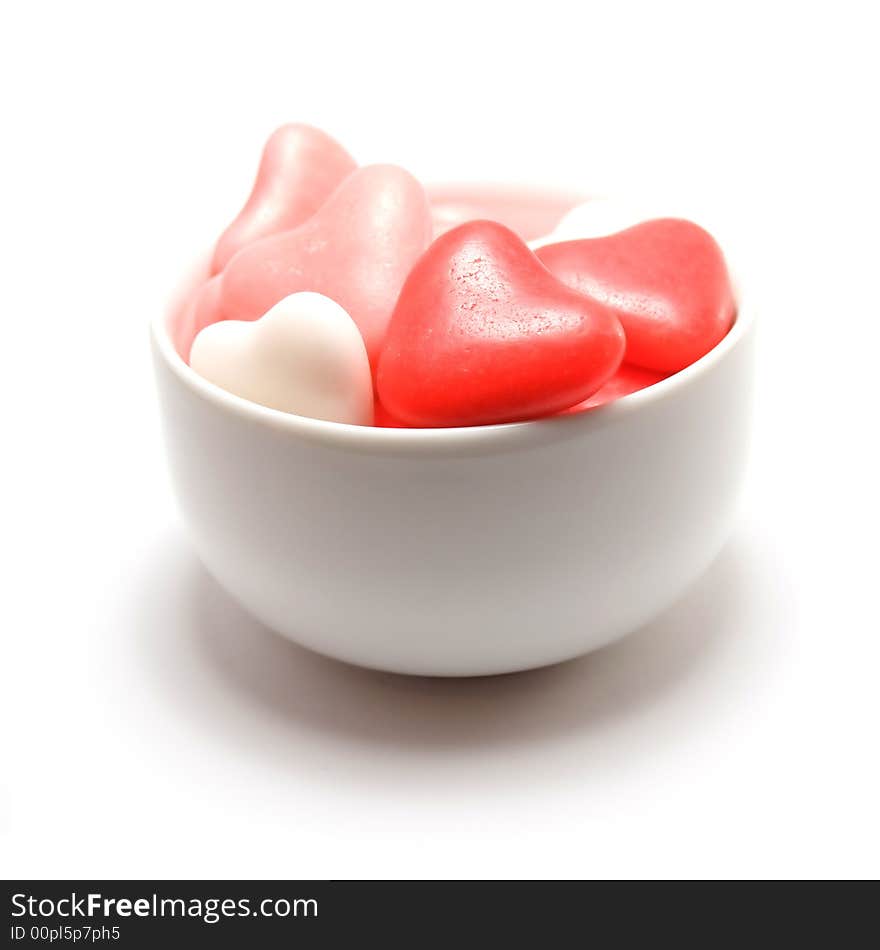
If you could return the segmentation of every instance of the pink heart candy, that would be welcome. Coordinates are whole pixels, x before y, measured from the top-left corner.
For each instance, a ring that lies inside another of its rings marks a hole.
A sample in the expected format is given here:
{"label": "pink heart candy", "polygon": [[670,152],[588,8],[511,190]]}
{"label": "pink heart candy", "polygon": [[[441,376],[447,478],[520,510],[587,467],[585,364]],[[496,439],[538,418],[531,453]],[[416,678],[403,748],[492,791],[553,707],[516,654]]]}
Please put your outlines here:
{"label": "pink heart candy", "polygon": [[429,245],[433,225],[425,191],[413,175],[394,165],[372,165],[357,170],[345,180],[318,212],[296,229],[265,238],[240,250],[222,272],[217,319],[256,320],[287,295],[308,290],[323,294],[340,304],[351,316],[362,333],[371,362],[375,364],[398,294],[415,261]]}
{"label": "pink heart candy", "polygon": [[493,220],[505,225],[527,241],[551,232],[567,212],[582,201],[581,197],[567,192],[494,184],[437,184],[426,186],[432,209],[436,237],[465,222],[480,219]]}
{"label": "pink heart candy", "polygon": [[188,362],[193,341],[201,329],[220,320],[219,306],[220,284],[220,276],[216,275],[199,285],[191,294],[177,323],[174,338],[175,347],[182,358]]}
{"label": "pink heart candy", "polygon": [[349,154],[332,138],[320,130],[304,124],[287,124],[276,130],[265,145],[253,189],[244,207],[217,242],[211,268],[212,273],[220,272],[239,249],[261,238],[297,227],[315,213],[343,180],[355,170],[356,164]]}

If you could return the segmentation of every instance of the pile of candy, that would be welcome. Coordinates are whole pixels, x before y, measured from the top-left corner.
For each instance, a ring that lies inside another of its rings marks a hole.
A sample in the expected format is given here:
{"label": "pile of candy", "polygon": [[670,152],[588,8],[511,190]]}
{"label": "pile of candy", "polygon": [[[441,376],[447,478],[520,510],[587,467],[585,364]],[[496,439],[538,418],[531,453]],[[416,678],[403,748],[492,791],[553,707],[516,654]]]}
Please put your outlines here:
{"label": "pile of candy", "polygon": [[433,210],[423,186],[404,169],[389,164],[358,167],[345,150],[325,133],[304,125],[286,125],[275,132],[266,145],[253,191],[242,211],[216,243],[210,278],[195,290],[176,329],[176,347],[199,375],[238,396],[282,411],[351,424],[408,427],[455,427],[519,421],[592,408],[650,385],[686,367],[712,349],[729,331],[735,316],[735,300],[722,252],[713,238],[695,223],[677,218],[651,219],[603,236],[590,236],[594,201],[571,210],[555,232],[528,243],[512,229],[494,220],[468,220],[471,208]]}

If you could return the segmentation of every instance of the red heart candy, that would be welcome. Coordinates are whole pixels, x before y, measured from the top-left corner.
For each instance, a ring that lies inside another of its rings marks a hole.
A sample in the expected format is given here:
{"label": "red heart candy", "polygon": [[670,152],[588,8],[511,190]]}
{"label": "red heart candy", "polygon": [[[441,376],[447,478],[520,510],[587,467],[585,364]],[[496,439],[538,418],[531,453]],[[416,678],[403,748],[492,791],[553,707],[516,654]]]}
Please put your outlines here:
{"label": "red heart candy", "polygon": [[276,130],[265,144],[254,186],[245,206],[219,239],[215,249],[211,269],[212,275],[221,271],[240,248],[266,236],[295,228],[305,221],[319,208],[342,181],[356,169],[356,163],[342,146],[321,130],[302,124],[287,124]]}
{"label": "red heart candy", "polygon": [[709,352],[728,333],[735,315],[734,295],[723,255],[714,238],[693,222],[672,218],[647,221],[606,237],[561,242],[544,246],[535,253],[557,278],[587,298],[611,307],[622,322],[627,338],[626,361],[662,373],[676,373]]}
{"label": "red heart candy", "polygon": [[641,390],[665,379],[666,375],[624,363],[610,379],[598,390],[586,400],[566,410],[566,414],[573,413],[607,404],[625,396]]}
{"label": "red heart candy", "polygon": [[377,386],[381,402],[390,414],[410,426],[463,426],[523,420],[560,411],[588,397],[613,375],[623,357],[625,339],[619,321],[607,307],[585,299],[556,280],[512,231],[492,221],[473,221],[439,236],[416,264],[403,287],[392,317],[378,367]]}
{"label": "red heart candy", "polygon": [[407,171],[392,165],[376,165],[361,168],[348,177],[327,201],[308,221],[294,230],[267,237],[240,250],[222,272],[218,319],[256,320],[284,297],[300,291],[316,291],[336,301],[351,315],[363,335],[371,362],[375,362],[399,291],[412,266],[431,240],[432,222],[424,189]]}
{"label": "red heart candy", "polygon": [[374,426],[382,428],[407,428],[407,426],[399,420],[395,419],[381,404],[378,399],[374,399]]}

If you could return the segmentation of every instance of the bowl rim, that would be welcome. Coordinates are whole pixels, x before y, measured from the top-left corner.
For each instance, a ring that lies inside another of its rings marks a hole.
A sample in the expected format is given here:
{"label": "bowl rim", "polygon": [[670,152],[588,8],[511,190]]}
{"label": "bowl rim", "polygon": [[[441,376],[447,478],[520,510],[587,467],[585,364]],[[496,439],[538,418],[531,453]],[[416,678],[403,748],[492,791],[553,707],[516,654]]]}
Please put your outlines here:
{"label": "bowl rim", "polygon": [[731,275],[737,307],[733,325],[723,339],[705,355],[682,370],[654,384],[601,406],[579,412],[525,421],[462,427],[404,428],[365,426],[311,418],[263,406],[226,391],[197,374],[179,354],[172,339],[171,326],[187,303],[188,297],[197,284],[208,277],[208,255],[202,255],[171,296],[165,308],[151,320],[151,339],[153,350],[179,382],[194,395],[242,421],[308,440],[342,448],[373,452],[406,452],[452,454],[457,452],[512,447],[533,441],[536,445],[546,439],[579,435],[620,421],[649,407],[673,398],[690,388],[724,361],[747,336],[755,321],[752,308],[744,303],[738,276]]}

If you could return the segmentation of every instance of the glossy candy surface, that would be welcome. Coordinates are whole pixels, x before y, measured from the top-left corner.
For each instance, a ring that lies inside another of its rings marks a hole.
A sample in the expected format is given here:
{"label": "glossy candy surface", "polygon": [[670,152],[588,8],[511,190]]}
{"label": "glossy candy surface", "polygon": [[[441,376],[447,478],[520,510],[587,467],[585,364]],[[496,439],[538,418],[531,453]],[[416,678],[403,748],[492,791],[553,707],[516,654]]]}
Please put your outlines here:
{"label": "glossy candy surface", "polygon": [[218,319],[255,320],[286,295],[302,291],[316,291],[336,301],[350,314],[360,330],[372,361],[377,357],[398,293],[417,258],[429,244],[432,226],[427,199],[421,185],[406,171],[394,165],[376,165],[361,168],[348,177],[317,213],[298,228],[259,240],[238,252],[222,273]]}
{"label": "glossy candy surface", "polygon": [[620,319],[627,336],[626,362],[662,373],[675,373],[705,355],[725,336],[734,321],[735,305],[732,287],[722,252],[712,236],[691,221],[671,218],[646,221],[609,236],[547,244],[534,252],[555,276],[588,299],[610,306]]}
{"label": "glossy candy surface", "polygon": [[393,314],[378,366],[377,389],[386,412],[410,426],[464,426],[522,420],[557,412],[586,399],[612,376],[622,361],[625,342],[620,322],[607,307],[584,298],[555,279],[512,231],[494,222],[475,220],[440,236],[414,267],[403,288]]}
{"label": "glossy candy surface", "polygon": [[373,420],[373,388],[367,356],[360,333],[346,311],[330,299],[315,293],[298,293],[285,298],[256,322],[224,321],[205,328],[196,338],[192,346],[191,366],[201,376],[233,394],[271,408],[314,418],[359,425],[371,425]]}
{"label": "glossy candy surface", "polygon": [[349,154],[332,138],[320,130],[304,124],[287,124],[276,130],[266,143],[252,191],[245,205],[217,242],[211,266],[212,274],[221,271],[237,251],[258,239],[297,227],[315,213],[344,179],[355,170],[356,164]]}

